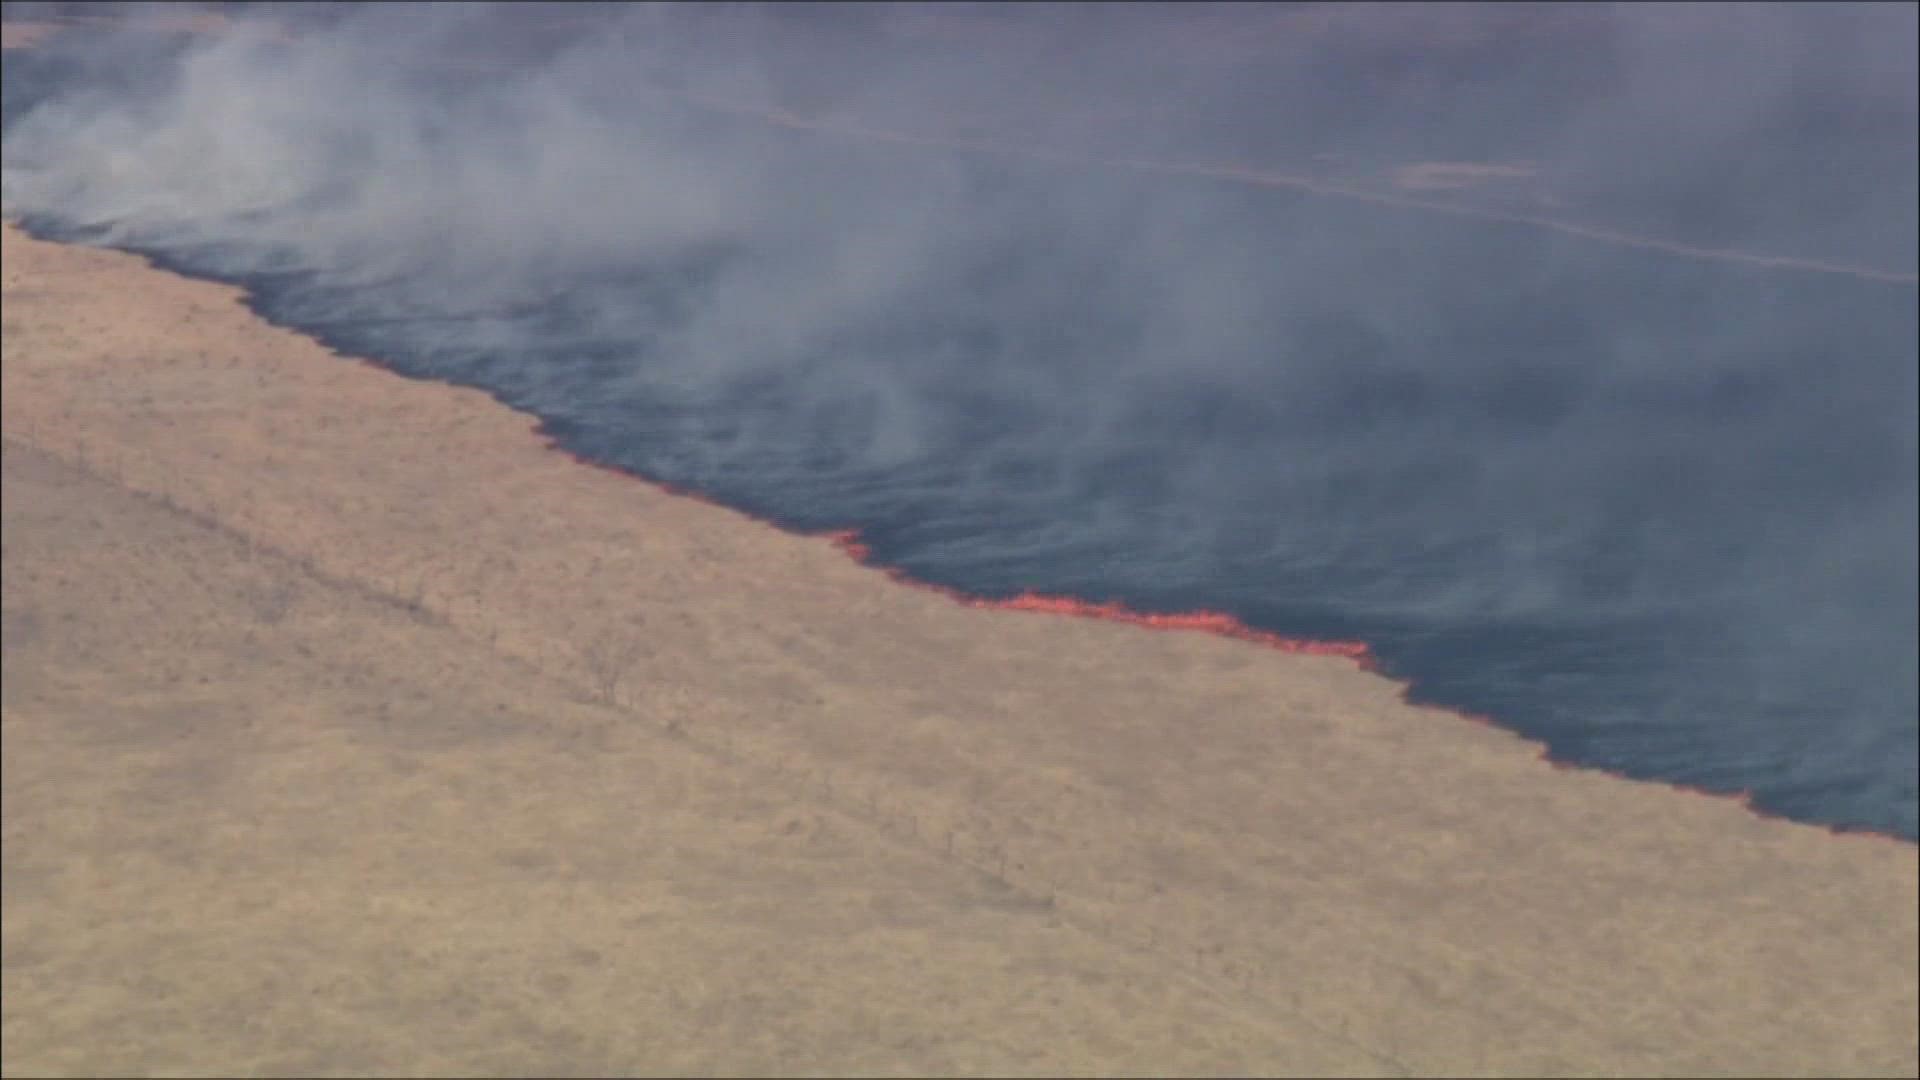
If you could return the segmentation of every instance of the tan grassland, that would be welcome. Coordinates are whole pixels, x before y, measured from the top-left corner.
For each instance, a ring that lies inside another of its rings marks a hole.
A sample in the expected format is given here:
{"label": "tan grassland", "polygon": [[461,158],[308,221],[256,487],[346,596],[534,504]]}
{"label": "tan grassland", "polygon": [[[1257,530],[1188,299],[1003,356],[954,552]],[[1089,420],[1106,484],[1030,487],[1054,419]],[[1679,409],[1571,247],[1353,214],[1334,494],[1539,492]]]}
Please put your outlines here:
{"label": "tan grassland", "polygon": [[6,1074],[1350,1074],[1915,1075],[1920,934],[1915,847],[1757,817],[1734,802],[1547,764],[1518,737],[1401,701],[1397,688],[1341,659],[1294,656],[1202,635],[963,607],[856,565],[828,545],[580,464],[544,447],[528,419],[473,391],[403,379],[261,322],[230,288],[169,276],[126,254],[41,243],[8,226],[4,237],[4,856],[3,1063]]}

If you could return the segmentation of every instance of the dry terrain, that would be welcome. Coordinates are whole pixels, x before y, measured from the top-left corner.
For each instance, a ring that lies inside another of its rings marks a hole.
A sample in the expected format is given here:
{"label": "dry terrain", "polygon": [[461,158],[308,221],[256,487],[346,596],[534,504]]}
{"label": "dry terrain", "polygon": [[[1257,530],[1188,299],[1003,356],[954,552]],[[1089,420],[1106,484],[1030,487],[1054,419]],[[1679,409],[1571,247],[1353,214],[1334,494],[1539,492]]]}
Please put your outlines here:
{"label": "dry terrain", "polygon": [[1339,658],[1294,656],[1209,636],[963,607],[856,565],[822,539],[786,535],[725,510],[572,462],[545,447],[527,419],[472,391],[405,380],[258,321],[230,289],[164,274],[127,255],[34,242],[9,226],[4,239],[4,1042],[6,1074],[1126,1073],[1915,1075],[1919,932],[1915,847],[1756,817],[1737,803],[1547,764],[1518,737],[1401,701],[1396,687]]}

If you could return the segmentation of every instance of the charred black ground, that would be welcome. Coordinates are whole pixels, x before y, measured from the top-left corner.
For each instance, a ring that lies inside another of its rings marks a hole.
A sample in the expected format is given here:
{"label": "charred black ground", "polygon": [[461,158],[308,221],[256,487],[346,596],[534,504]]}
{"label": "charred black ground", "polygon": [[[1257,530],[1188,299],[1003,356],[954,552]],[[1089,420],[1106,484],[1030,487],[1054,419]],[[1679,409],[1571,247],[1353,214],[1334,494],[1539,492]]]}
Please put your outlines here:
{"label": "charred black ground", "polygon": [[[905,34],[873,10],[667,25],[631,19],[591,33],[504,34],[488,20],[343,11],[286,39],[211,45],[191,35],[71,34],[5,65],[7,208],[42,234],[137,249],[180,271],[246,285],[263,315],[410,374],[478,386],[543,419],[568,448],[803,529],[857,528],[877,559],[930,582],[993,597],[1032,589],[1157,611],[1216,610],[1281,635],[1363,639],[1426,700],[1482,713],[1548,743],[1559,758],[1731,792],[1796,818],[1916,836],[1916,321],[1913,273],[1915,180],[1911,42],[1890,52],[1872,12],[1786,8],[1734,24],[1704,72],[1677,71],[1699,29],[1608,9],[1532,18],[1479,14],[1480,36],[1443,48],[1335,27],[1336,48],[1244,50],[1226,13],[1152,9],[1102,26],[1055,8],[1022,16],[1013,43],[1083,40],[1017,86],[1036,115],[1014,115],[969,68],[997,15]],[[1710,250],[1693,258],[1317,191],[1116,167],[1123,160],[1213,161],[1454,204],[1590,223]],[[1862,267],[1866,274],[1770,268],[1738,252]],[[1141,27],[1201,57],[1145,56]],[[934,129],[943,146],[861,136]],[[750,99],[790,124],[725,110]],[[734,82],[700,84],[693,54]],[[1045,147],[1051,160],[994,148]]]}

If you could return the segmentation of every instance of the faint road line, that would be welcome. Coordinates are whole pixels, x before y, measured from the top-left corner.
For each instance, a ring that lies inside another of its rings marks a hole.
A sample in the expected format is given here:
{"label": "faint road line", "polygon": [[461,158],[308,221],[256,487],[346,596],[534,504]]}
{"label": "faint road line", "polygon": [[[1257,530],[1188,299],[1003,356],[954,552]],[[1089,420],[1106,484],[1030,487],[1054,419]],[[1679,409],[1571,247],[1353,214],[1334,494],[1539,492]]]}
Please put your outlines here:
{"label": "faint road line", "polygon": [[980,152],[1068,164],[1097,165],[1165,175],[1200,177],[1263,187],[1288,189],[1393,207],[1541,229],[1596,242],[1697,260],[1724,262],[1760,268],[1837,275],[1895,285],[1920,285],[1920,274],[1843,263],[1733,249],[1705,247],[1552,218],[1505,212],[1358,188],[1297,175],[1227,165],[1086,156],[991,140],[927,136],[845,123],[812,120],[790,112],[678,92],[677,97],[703,107],[758,119],[792,129],[894,143]]}

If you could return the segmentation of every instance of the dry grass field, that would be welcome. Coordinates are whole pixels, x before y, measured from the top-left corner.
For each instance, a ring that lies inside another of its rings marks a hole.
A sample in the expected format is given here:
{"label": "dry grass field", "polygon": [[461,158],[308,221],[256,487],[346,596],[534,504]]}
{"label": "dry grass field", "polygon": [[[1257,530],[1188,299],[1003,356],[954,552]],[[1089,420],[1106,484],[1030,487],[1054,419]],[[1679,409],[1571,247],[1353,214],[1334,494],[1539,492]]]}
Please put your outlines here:
{"label": "dry grass field", "polygon": [[527,419],[472,391],[405,380],[258,321],[228,288],[171,277],[128,255],[40,243],[7,226],[4,242],[4,941],[1,1062],[7,1074],[1348,1074],[1915,1075],[1919,932],[1915,847],[1756,817],[1737,803],[1550,765],[1518,737],[1402,701],[1396,687],[1339,658],[1295,656],[1202,635],[963,607],[854,564],[823,539],[786,535],[723,509],[577,464],[545,447]]}

